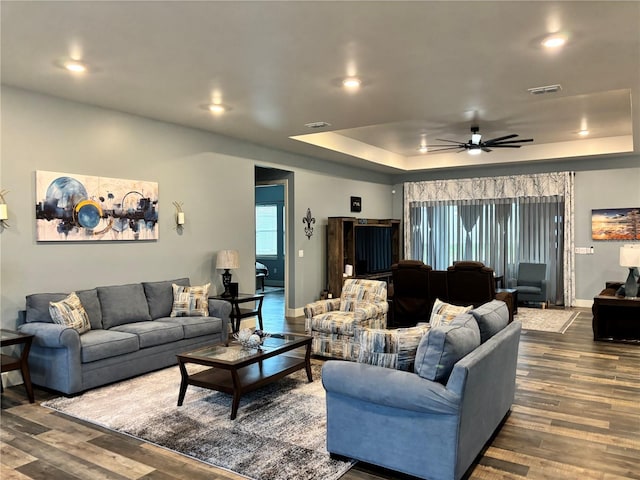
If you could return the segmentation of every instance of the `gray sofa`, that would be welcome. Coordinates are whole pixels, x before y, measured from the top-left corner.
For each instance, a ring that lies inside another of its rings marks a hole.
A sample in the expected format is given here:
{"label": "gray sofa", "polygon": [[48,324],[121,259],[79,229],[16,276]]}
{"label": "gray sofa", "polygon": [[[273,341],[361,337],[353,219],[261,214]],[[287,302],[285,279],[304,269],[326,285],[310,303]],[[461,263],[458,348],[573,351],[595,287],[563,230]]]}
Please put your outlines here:
{"label": "gray sofa", "polygon": [[43,293],[28,295],[26,299],[26,310],[20,312],[18,331],[35,335],[29,357],[29,366],[33,383],[68,395],[176,364],[176,354],[215,343],[227,341],[231,304],[225,301],[208,299],[209,317],[170,317],[173,304],[172,283],[188,287],[188,277],[175,280],[100,287],[76,292],[89,318],[91,330],[80,335],[75,329],[54,323],[49,313],[49,302],[58,302],[66,297],[67,293]]}
{"label": "gray sofa", "polygon": [[508,310],[503,301],[492,301],[466,314],[459,315],[449,325],[435,327],[420,341],[413,373],[376,366],[336,360],[327,362],[323,367],[322,379],[327,395],[327,449],[331,454],[349,457],[430,480],[458,480],[463,476],[509,411],[514,400],[516,368],[521,325],[519,320],[508,324]]}

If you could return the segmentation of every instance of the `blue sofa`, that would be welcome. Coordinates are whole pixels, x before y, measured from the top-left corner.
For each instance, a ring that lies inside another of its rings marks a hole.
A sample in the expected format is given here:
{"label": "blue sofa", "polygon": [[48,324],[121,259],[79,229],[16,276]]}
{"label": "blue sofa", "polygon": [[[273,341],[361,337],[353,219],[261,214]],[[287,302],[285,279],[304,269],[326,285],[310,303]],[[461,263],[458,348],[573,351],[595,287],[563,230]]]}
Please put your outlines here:
{"label": "blue sofa", "polygon": [[518,320],[508,324],[509,314],[505,303],[495,300],[467,313],[458,315],[449,325],[434,327],[421,339],[416,355],[414,371],[402,371],[371,365],[336,360],[327,362],[323,367],[322,378],[327,400],[327,448],[330,454],[352,458],[429,480],[458,480],[464,475],[509,411],[514,400],[516,368],[521,325]]}
{"label": "blue sofa", "polygon": [[20,312],[18,330],[35,336],[29,356],[29,367],[33,383],[69,395],[176,364],[176,354],[211,344],[227,341],[231,303],[220,300],[208,299],[209,317],[170,317],[173,304],[172,283],[188,287],[188,277],[176,280],[101,287],[76,292],[89,318],[91,329],[81,335],[75,329],[54,323],[49,313],[49,302],[58,302],[66,297],[67,293],[39,293],[26,296],[26,310]]}

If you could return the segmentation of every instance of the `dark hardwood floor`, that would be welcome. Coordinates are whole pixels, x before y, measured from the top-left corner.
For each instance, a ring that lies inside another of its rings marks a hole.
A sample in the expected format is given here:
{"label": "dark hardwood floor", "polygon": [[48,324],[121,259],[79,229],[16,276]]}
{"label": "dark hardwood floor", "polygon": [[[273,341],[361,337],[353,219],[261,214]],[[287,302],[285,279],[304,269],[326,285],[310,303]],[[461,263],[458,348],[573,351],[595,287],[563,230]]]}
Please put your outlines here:
{"label": "dark hardwood floor", "polygon": [[[640,346],[597,342],[592,342],[591,311],[583,309],[564,335],[538,332],[523,332],[520,347],[516,398],[510,416],[467,476],[471,479],[592,479],[605,480],[640,479]],[[0,479],[11,479],[214,479],[237,479],[241,477],[132,438],[48,410],[37,403],[56,395],[36,388],[36,404],[29,404],[22,386],[6,388],[2,398],[0,449]],[[283,312],[282,296],[269,294],[263,307],[266,331],[303,331],[303,318],[288,319],[267,312]],[[408,479],[408,477],[367,465],[358,464],[341,478],[348,480]],[[380,448],[384,448],[384,439],[380,439]]]}

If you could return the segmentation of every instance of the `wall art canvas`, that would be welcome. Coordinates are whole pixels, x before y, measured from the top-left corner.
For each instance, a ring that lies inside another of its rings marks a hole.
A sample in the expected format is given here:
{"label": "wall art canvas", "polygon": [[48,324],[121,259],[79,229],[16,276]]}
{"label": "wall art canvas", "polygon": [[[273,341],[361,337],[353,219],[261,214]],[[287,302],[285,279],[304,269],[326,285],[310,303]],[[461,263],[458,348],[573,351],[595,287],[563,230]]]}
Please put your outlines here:
{"label": "wall art canvas", "polygon": [[636,208],[596,209],[592,210],[592,240],[620,240],[624,241],[631,240],[640,240],[640,207]]}
{"label": "wall art canvas", "polygon": [[44,171],[36,171],[36,241],[121,241],[158,240],[158,182],[121,179]]}

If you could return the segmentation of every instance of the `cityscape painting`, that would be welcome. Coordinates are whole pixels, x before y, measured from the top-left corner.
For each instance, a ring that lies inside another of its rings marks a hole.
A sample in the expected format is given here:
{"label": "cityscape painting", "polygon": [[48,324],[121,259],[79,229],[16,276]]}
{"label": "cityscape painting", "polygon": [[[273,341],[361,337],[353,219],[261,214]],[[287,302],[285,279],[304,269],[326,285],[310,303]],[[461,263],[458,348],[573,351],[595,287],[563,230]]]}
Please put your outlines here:
{"label": "cityscape painting", "polygon": [[36,171],[36,241],[113,241],[158,240],[158,182],[120,179],[43,171]]}
{"label": "cityscape painting", "polygon": [[633,240],[640,240],[640,207],[638,208],[596,209],[592,210],[592,240],[620,240],[624,241]]}

